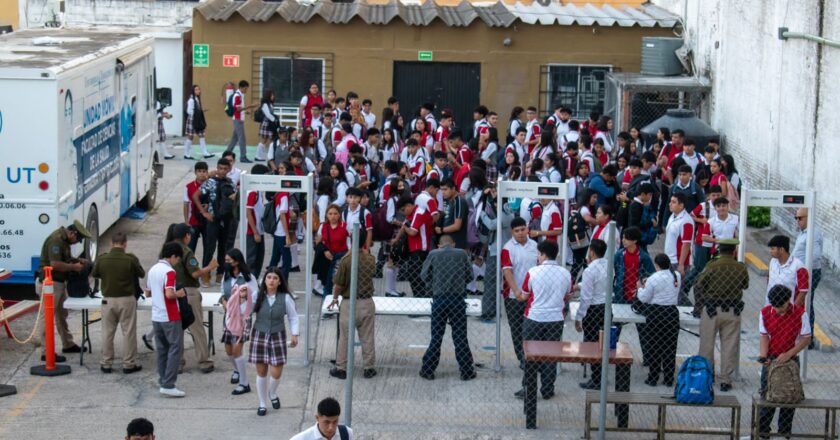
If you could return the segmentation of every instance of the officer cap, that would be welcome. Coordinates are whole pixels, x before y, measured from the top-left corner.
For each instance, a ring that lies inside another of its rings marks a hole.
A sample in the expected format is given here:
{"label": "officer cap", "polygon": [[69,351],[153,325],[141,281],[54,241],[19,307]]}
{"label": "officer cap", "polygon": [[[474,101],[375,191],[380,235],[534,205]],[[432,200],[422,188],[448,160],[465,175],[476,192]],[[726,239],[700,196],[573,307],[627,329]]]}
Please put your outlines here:
{"label": "officer cap", "polygon": [[85,228],[79,220],[75,220],[72,226],[71,225],[71,229],[75,230],[79,235],[85,238],[92,238],[92,236],[90,232]]}

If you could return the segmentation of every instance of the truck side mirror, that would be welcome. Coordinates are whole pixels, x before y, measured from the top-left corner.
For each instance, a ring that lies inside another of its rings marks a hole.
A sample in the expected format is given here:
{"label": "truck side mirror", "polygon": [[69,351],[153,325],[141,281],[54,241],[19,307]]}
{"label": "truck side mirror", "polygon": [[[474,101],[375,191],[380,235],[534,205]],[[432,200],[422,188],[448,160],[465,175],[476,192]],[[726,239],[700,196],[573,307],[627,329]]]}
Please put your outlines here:
{"label": "truck side mirror", "polygon": [[161,106],[167,107],[172,105],[172,93],[171,88],[158,88],[156,90],[155,97],[156,101],[160,102]]}

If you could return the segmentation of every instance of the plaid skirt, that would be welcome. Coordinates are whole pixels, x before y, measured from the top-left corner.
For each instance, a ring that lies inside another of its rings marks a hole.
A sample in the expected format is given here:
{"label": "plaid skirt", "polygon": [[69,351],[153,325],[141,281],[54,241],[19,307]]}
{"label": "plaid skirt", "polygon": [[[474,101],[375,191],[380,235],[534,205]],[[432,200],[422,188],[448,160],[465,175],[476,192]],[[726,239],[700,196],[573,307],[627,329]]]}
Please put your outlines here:
{"label": "plaid skirt", "polygon": [[190,115],[188,115],[185,124],[184,135],[189,137],[196,136],[202,137],[206,134],[204,130],[196,131],[193,126],[193,117]]}
{"label": "plaid skirt", "polygon": [[260,125],[259,132],[259,137],[264,138],[272,139],[274,134],[273,135],[271,128],[271,123],[268,119],[264,119]]}
{"label": "plaid skirt", "polygon": [[261,363],[271,365],[285,365],[287,360],[286,332],[268,334],[253,330],[251,334],[251,339],[248,363]]}
{"label": "plaid skirt", "polygon": [[224,344],[237,345],[235,344],[243,343],[243,344],[249,340],[249,335],[251,332],[250,328],[251,326],[250,319],[246,319],[245,328],[241,337],[234,336],[225,326],[221,338],[221,342]]}
{"label": "plaid skirt", "polygon": [[158,118],[158,128],[159,142],[165,142],[166,140],[166,134],[164,128],[163,122],[163,118]]}

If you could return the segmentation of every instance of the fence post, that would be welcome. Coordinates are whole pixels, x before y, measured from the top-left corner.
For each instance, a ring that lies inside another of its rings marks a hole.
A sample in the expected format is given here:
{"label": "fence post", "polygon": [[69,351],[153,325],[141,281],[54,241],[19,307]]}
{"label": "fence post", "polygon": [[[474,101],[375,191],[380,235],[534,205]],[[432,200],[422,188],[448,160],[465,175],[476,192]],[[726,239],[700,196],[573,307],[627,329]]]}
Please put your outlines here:
{"label": "fence post", "polygon": [[496,259],[495,269],[496,273],[495,304],[495,313],[496,317],[495,321],[495,347],[496,345],[494,364],[494,371],[498,372],[501,371],[501,319],[502,301],[504,301],[501,294],[504,281],[501,267],[502,237],[503,239],[502,228],[502,215],[504,208],[502,201],[503,200],[501,191],[502,181],[500,178],[496,185],[497,194],[496,207],[496,229],[495,233]]}
{"label": "fence post", "polygon": [[353,227],[351,242],[351,274],[349,294],[349,301],[350,301],[348,321],[348,329],[347,364],[345,388],[345,424],[351,427],[352,423],[353,378],[354,365],[355,333],[355,319],[358,279],[359,243],[359,224],[357,221]]}
{"label": "fence post", "polygon": [[616,225],[615,221],[611,221],[608,228],[607,243],[607,250],[605,256],[607,259],[607,272],[606,277],[609,281],[606,287],[605,298],[603,338],[603,343],[601,365],[600,409],[598,439],[604,440],[606,432],[607,389],[609,368],[609,359],[611,339],[612,315],[612,305],[614,269],[612,261],[616,252],[615,248],[616,238]]}
{"label": "fence post", "polygon": [[[312,189],[314,185],[314,175],[310,172],[307,177],[306,185],[307,191],[305,192],[306,198],[306,218],[302,220],[305,222],[305,267],[304,273],[305,279],[305,290],[304,294],[305,312],[306,317],[305,322],[305,332],[304,349],[305,355],[304,362],[304,366],[310,366],[310,353],[314,351],[314,347],[311,347],[311,316],[310,316],[312,297],[312,272],[311,270],[313,262],[312,250],[314,249],[313,238],[313,225],[314,205]],[[325,291],[324,296],[325,300],[331,294]]]}
{"label": "fence post", "polygon": [[[806,224],[806,258],[805,265],[808,272],[809,289],[806,293],[806,309],[810,317],[813,317],[813,302],[811,297],[815,292],[813,286],[813,266],[814,218],[816,215],[815,211],[816,199],[815,201],[816,193],[812,188],[809,195],[807,223]],[[807,347],[802,353],[802,366],[800,372],[803,383],[807,378],[808,356],[808,351]],[[815,329],[811,329],[813,335]],[[817,325],[815,319],[813,324]]]}

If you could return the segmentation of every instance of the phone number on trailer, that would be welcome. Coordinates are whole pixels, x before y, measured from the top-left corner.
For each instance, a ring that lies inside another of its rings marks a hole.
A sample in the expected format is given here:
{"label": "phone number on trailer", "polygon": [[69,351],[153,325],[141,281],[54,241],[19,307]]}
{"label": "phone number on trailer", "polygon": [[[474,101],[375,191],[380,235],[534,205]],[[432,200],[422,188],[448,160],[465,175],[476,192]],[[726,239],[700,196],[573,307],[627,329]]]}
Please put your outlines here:
{"label": "phone number on trailer", "polygon": [[26,209],[26,204],[24,203],[4,202],[6,203],[0,202],[0,209]]}

